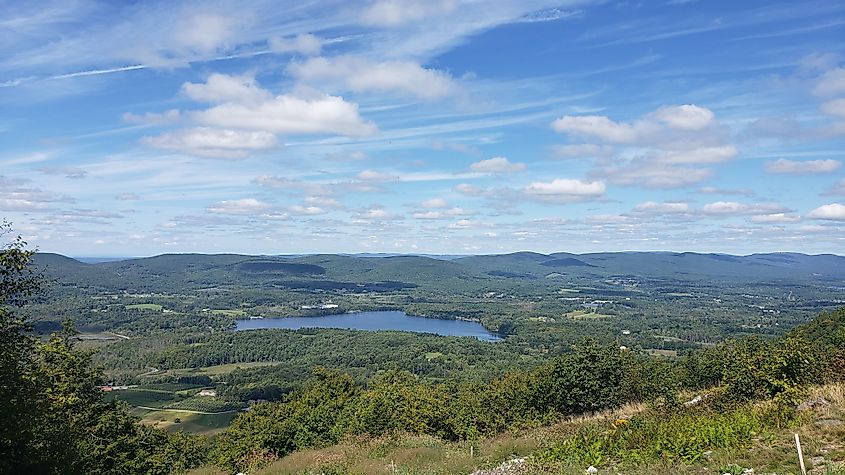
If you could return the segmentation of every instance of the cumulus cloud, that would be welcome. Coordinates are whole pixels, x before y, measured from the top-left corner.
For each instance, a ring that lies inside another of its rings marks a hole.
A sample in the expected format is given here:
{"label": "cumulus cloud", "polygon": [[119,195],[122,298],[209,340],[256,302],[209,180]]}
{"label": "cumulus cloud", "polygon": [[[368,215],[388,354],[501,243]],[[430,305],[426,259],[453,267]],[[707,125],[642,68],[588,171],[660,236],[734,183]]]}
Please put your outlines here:
{"label": "cumulus cloud", "polygon": [[714,173],[712,169],[695,167],[669,165],[642,157],[639,157],[620,164],[614,163],[604,164],[592,174],[605,178],[616,184],[632,186],[643,186],[651,188],[676,188],[693,185],[712,177]]}
{"label": "cumulus cloud", "polygon": [[641,119],[631,122],[616,122],[605,116],[592,115],[574,116],[564,116],[552,122],[551,126],[556,132],[591,137],[607,142],[623,144],[632,144],[651,141],[658,139],[668,131],[693,132],[707,129],[715,124],[715,116],[711,110],[694,105],[682,105],[678,106],[664,106]]}
{"label": "cumulus cloud", "polygon": [[29,186],[29,180],[14,180],[0,175],[0,210],[9,211],[47,211],[53,209],[54,205],[60,203],[72,203],[75,201],[71,197]]}
{"label": "cumulus cloud", "polygon": [[799,221],[800,217],[796,215],[784,213],[773,213],[769,214],[751,216],[750,220],[755,223],[786,223]]}
{"label": "cumulus cloud", "polygon": [[381,62],[375,62],[365,58],[350,56],[339,56],[330,58],[324,57],[311,58],[303,62],[292,63],[288,68],[289,73],[304,83],[325,85],[361,93],[378,92],[385,92],[411,95],[423,99],[436,99],[455,94],[460,89],[453,79],[446,73],[433,69],[426,68],[415,62],[398,60]]}
{"label": "cumulus cloud", "polygon": [[318,95],[306,97],[284,94],[265,101],[253,103],[243,103],[229,102],[217,105],[209,109],[191,113],[193,119],[202,124],[226,128],[257,130],[271,133],[294,134],[335,134],[349,136],[360,136],[374,134],[377,130],[376,125],[360,117],[357,104],[347,102],[340,97],[327,95]]}
{"label": "cumulus cloud", "polygon": [[184,83],[181,88],[182,93],[195,101],[219,104],[228,102],[245,103],[259,103],[273,99],[270,92],[260,87],[253,76],[248,74],[240,75],[232,75],[213,73],[207,78],[205,83]]}
{"label": "cumulus cloud", "polygon": [[522,191],[527,196],[540,201],[553,202],[571,202],[597,198],[603,195],[606,189],[605,183],[601,181],[584,181],[577,179],[566,179],[558,178],[548,182],[534,182],[525,187]]}
{"label": "cumulus cloud", "polygon": [[677,150],[667,151],[654,156],[654,161],[669,164],[710,164],[728,161],[736,157],[738,153],[737,149],[731,145],[721,145],[723,146],[704,147],[696,148],[689,150]]}
{"label": "cumulus cloud", "polygon": [[749,204],[730,201],[719,201],[704,205],[700,211],[706,215],[727,217],[732,216],[769,214],[782,213],[787,211],[783,206],[771,203],[763,204]]}
{"label": "cumulus cloud", "polygon": [[444,219],[462,216],[471,216],[477,214],[477,211],[456,207],[443,210],[436,210],[418,211],[413,213],[412,217],[416,219],[431,220]]}
{"label": "cumulus cloud", "polygon": [[664,123],[670,128],[681,130],[702,130],[713,124],[715,116],[713,112],[708,109],[692,105],[682,105],[678,106],[669,106],[661,107],[650,116],[655,120]]}
{"label": "cumulus cloud", "polygon": [[487,228],[492,227],[491,224],[473,220],[466,219],[462,219],[452,223],[448,226],[450,229],[461,230],[483,228]]}
{"label": "cumulus cloud", "polygon": [[294,214],[303,215],[315,215],[324,214],[328,212],[319,206],[297,205],[289,206],[287,210]]}
{"label": "cumulus cloud", "polygon": [[177,151],[193,155],[206,157],[235,159],[244,158],[255,152],[273,149],[279,146],[275,135],[262,131],[242,131],[222,129],[207,127],[199,127],[164,133],[158,136],[142,138],[142,142],[148,146],[154,148]]}
{"label": "cumulus cloud", "polygon": [[838,170],[842,165],[840,161],[830,159],[820,160],[815,160],[797,161],[785,159],[779,159],[766,164],[765,169],[768,173],[777,174],[792,174],[796,175],[807,174],[818,174],[829,173]]}
{"label": "cumulus cloud", "polygon": [[454,191],[463,195],[473,197],[486,197],[490,196],[493,192],[489,188],[479,187],[479,186],[466,183],[462,183],[453,187]]}
{"label": "cumulus cloud", "polygon": [[511,162],[505,157],[494,157],[489,159],[479,161],[470,165],[470,169],[475,172],[484,173],[498,174],[513,173],[523,171],[527,168],[524,163],[516,162],[517,163]]}
{"label": "cumulus cloud", "polygon": [[429,209],[433,209],[444,208],[448,207],[448,203],[445,199],[441,198],[435,198],[423,201],[420,205],[422,208]]}
{"label": "cumulus cloud", "polygon": [[811,211],[807,216],[812,219],[826,220],[841,221],[845,221],[845,205],[838,203],[830,203],[832,204],[823,205]]}
{"label": "cumulus cloud", "polygon": [[268,41],[268,45],[271,50],[276,53],[297,53],[312,56],[320,54],[323,44],[323,40],[312,34],[300,34],[293,37],[281,38],[283,37],[273,37]]}
{"label": "cumulus cloud", "polygon": [[363,210],[356,214],[357,219],[367,221],[397,221],[405,218],[400,214],[392,213],[381,207],[375,206],[370,208]]}
{"label": "cumulus cloud", "polygon": [[648,202],[641,203],[635,206],[635,211],[649,213],[671,214],[678,213],[682,214],[690,212],[690,207],[688,203],[684,202],[662,202],[646,201]]}
{"label": "cumulus cloud", "polygon": [[[588,138],[605,144],[572,145],[560,150],[565,156],[576,156],[581,153],[596,155],[597,160],[590,176],[623,185],[663,188],[685,187],[712,177],[713,169],[700,165],[711,165],[732,160],[739,154],[736,147],[727,142],[728,135],[711,110],[693,104],[661,107],[646,115],[633,121],[619,122],[605,116],[596,115],[564,116],[552,122],[551,126],[555,131],[576,137]],[[615,155],[611,145],[621,148]]]}
{"label": "cumulus cloud", "polygon": [[270,204],[253,198],[245,198],[234,200],[224,200],[216,203],[208,207],[209,212],[220,214],[239,215],[252,215],[259,214],[272,208]]}
{"label": "cumulus cloud", "polygon": [[325,196],[307,196],[304,201],[308,206],[315,206],[323,208],[334,209],[343,209],[344,207],[343,203],[336,199],[331,197]]}
{"label": "cumulus cloud", "polygon": [[755,193],[752,189],[742,189],[720,188],[709,186],[699,188],[698,192],[708,194],[732,195],[753,196]]}
{"label": "cumulus cloud", "polygon": [[373,170],[363,170],[356,175],[359,180],[369,182],[393,182],[400,181],[400,177],[394,174]]}
{"label": "cumulus cloud", "polygon": [[458,4],[455,0],[375,0],[360,12],[360,18],[363,24],[372,26],[387,27],[395,27],[434,16],[446,14],[454,10]]}

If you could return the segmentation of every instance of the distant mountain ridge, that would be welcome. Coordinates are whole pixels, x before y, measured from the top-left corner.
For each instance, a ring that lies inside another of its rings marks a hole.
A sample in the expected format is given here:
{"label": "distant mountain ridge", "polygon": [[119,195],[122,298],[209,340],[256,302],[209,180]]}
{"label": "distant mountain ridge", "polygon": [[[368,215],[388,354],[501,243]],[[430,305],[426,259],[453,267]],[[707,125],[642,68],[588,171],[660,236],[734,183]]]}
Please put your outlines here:
{"label": "distant mountain ridge", "polygon": [[761,253],[742,256],[716,253],[666,252],[551,253],[518,252],[508,254],[455,257],[448,259],[416,255],[372,254],[355,255],[325,254],[290,256],[223,254],[166,254],[144,258],[86,263],[58,254],[38,253],[34,260],[50,277],[60,277],[64,283],[100,284],[105,288],[124,281],[127,288],[154,288],[189,284],[194,287],[230,285],[246,282],[257,285],[300,286],[319,281],[318,288],[347,288],[351,285],[383,282],[432,288],[471,287],[485,288],[507,279],[521,281],[526,285],[559,285],[555,279],[590,281],[625,278],[708,282],[714,279],[759,282],[816,281],[833,285],[845,281],[845,257],[831,254],[810,255],[798,253]]}

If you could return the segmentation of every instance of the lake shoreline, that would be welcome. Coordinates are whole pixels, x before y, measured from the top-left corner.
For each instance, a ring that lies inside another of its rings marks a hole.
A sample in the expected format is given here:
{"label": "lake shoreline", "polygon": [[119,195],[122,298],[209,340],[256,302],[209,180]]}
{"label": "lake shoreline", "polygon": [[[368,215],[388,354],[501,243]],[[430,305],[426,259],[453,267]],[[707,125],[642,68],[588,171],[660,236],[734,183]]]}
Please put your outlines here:
{"label": "lake shoreline", "polygon": [[483,341],[502,341],[502,336],[486,328],[477,321],[459,317],[449,318],[439,318],[408,314],[401,310],[380,310],[378,311],[355,311],[312,316],[299,316],[271,318],[258,318],[236,319],[234,331],[240,331],[258,329],[279,329],[296,330],[304,328],[361,330],[366,331],[400,331],[432,334],[444,336],[474,337]]}

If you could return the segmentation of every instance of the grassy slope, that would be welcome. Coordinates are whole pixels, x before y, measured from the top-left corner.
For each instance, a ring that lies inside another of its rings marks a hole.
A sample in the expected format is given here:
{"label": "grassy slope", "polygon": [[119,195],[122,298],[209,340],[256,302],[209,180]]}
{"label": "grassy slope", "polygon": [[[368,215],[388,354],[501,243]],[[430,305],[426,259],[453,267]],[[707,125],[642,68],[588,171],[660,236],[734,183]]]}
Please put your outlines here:
{"label": "grassy slope", "polygon": [[[530,474],[585,474],[586,464],[570,465],[566,463],[540,462],[532,455],[569,438],[585,426],[612,427],[613,421],[635,417],[647,409],[641,406],[628,406],[620,410],[568,420],[551,426],[508,433],[475,442],[470,457],[470,442],[453,443],[426,436],[398,435],[375,438],[356,437],[330,447],[296,452],[259,471],[255,475],[338,473],[365,474],[391,473],[406,474],[468,474],[477,469],[491,469],[515,457],[528,457],[528,461],[519,471],[494,473],[505,475],[509,473]],[[732,448],[716,449],[709,456],[689,465],[662,462],[658,459],[635,465],[619,466],[610,461],[601,463],[599,473],[616,473],[642,475],[659,473],[686,474],[708,474],[739,473],[746,468],[753,468],[757,474],[800,474],[792,434],[797,431],[801,436],[805,459],[811,474],[838,475],[845,473],[845,383],[815,389],[811,397],[821,396],[830,402],[830,406],[802,413],[794,427],[767,427]],[[221,473],[212,468],[191,472],[195,475]]]}

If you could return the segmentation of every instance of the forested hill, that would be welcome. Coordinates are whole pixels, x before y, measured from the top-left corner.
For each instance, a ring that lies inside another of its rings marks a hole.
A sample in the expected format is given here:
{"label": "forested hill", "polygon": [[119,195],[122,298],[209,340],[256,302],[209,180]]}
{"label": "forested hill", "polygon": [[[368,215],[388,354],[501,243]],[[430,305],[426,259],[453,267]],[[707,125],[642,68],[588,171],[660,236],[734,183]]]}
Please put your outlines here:
{"label": "forested hill", "polygon": [[334,290],[348,284],[384,283],[388,286],[457,287],[484,285],[503,279],[541,281],[552,283],[569,280],[625,278],[661,281],[674,280],[692,283],[716,279],[749,282],[841,282],[845,277],[845,257],[830,254],[810,255],[795,253],[756,254],[745,256],[714,254],[657,252],[634,252],[578,254],[562,253],[546,254],[520,252],[500,255],[484,255],[445,259],[417,256],[364,257],[344,255],[313,255],[293,257],[226,254],[167,254],[154,257],[88,264],[56,254],[40,253],[35,256],[35,262],[50,276],[61,276],[63,283],[81,283],[113,287],[115,283],[132,288],[145,288],[152,284],[197,287],[229,284],[235,282],[268,282],[283,285],[299,285],[303,282],[320,282]]}

